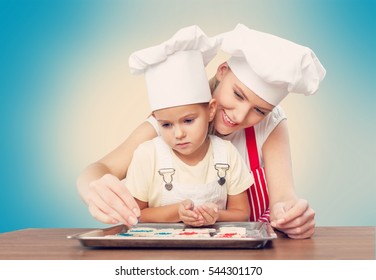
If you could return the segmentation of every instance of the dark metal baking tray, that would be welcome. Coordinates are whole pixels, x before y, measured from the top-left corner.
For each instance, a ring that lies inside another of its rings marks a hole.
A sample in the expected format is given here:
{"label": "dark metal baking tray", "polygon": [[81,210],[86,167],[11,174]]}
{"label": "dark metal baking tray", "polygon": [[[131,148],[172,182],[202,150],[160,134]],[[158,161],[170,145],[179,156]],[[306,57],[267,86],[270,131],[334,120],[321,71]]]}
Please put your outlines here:
{"label": "dark metal baking tray", "polygon": [[[255,248],[262,248],[270,241],[278,237],[269,224],[260,222],[219,222],[211,226],[205,226],[205,228],[212,228],[217,231],[221,227],[229,226],[232,227],[244,227],[246,230],[246,237],[238,238],[221,238],[207,237],[203,238],[165,237],[121,237],[112,238],[111,235],[115,235],[125,232],[130,228],[124,225],[120,225],[108,228],[92,230],[87,232],[66,236],[71,239],[76,239],[85,247],[103,247],[126,248],[246,248],[250,249]],[[191,228],[181,223],[142,223],[132,228],[143,227],[141,228],[149,227],[157,229],[162,229],[171,228],[188,230]]]}

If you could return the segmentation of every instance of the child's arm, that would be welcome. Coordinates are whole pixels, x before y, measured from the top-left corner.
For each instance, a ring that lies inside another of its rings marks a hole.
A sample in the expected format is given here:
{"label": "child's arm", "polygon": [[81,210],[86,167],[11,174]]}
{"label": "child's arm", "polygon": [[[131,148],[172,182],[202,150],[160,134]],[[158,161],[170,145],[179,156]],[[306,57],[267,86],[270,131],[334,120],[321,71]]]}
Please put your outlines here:
{"label": "child's arm", "polygon": [[147,202],[142,201],[135,198],[136,201],[141,209],[141,213],[140,222],[164,222],[168,223],[179,222],[183,222],[189,225],[195,226],[198,218],[199,220],[199,215],[193,211],[193,202],[188,199],[180,203],[157,207],[149,208]]}
{"label": "child's arm", "polygon": [[180,222],[179,214],[178,212],[180,203],[163,206],[157,207],[148,208],[148,202],[141,201],[136,198],[135,199],[141,210],[141,215],[139,221],[145,223],[147,222],[152,223],[160,223],[164,222],[169,223]]}
{"label": "child's arm", "polygon": [[227,208],[223,210],[219,210],[219,217],[217,221],[230,221],[234,222],[239,221],[249,221],[250,211],[248,198],[247,191],[244,191],[239,194],[235,195],[228,195],[227,198]]}
{"label": "child's arm", "polygon": [[228,222],[247,221],[249,220],[250,212],[248,198],[246,191],[243,191],[242,193],[235,195],[228,195],[227,204],[227,208],[223,210],[217,210],[204,204],[204,205],[197,207],[197,211],[203,219],[203,225],[213,224],[216,222]]}

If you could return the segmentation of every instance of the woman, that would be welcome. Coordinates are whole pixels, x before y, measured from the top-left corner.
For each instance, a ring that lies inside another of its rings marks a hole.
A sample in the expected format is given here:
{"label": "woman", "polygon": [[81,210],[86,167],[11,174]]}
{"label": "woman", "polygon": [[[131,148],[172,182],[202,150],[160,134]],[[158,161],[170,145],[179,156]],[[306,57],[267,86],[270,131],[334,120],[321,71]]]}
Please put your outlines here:
{"label": "woman", "polygon": [[[256,189],[264,193],[263,202],[259,194],[250,194],[251,205],[257,206],[253,213],[258,212],[255,220],[262,218],[268,219],[268,209],[270,204],[270,221],[273,227],[296,239],[308,238],[313,235],[315,226],[314,213],[306,200],[297,197],[294,190],[287,125],[283,112],[278,104],[290,92],[302,93],[307,95],[315,92],[325,75],[325,70],[311,50],[278,37],[248,29],[243,25],[238,25],[234,30],[220,35],[219,39],[223,40],[222,49],[232,56],[228,62],[220,65],[215,76],[211,81],[213,96],[217,101],[218,109],[214,121],[215,134],[232,141],[254,172],[255,178],[259,185]],[[156,122],[150,119],[138,127],[120,146],[98,161],[88,166],[78,178],[77,184],[80,195],[88,206],[90,212],[96,219],[105,223],[114,223],[121,222],[127,225],[136,225],[140,212],[137,204],[120,180],[125,178],[133,153],[138,145],[157,136]],[[249,161],[248,152],[252,153],[251,158],[257,158],[256,162]],[[263,171],[261,167],[265,167],[265,177]]]}

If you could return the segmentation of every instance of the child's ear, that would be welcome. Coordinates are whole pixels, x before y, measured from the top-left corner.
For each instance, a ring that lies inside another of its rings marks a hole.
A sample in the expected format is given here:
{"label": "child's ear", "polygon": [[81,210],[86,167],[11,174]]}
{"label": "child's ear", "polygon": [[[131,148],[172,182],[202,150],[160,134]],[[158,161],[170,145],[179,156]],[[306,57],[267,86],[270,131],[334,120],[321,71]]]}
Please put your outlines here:
{"label": "child's ear", "polygon": [[211,122],[213,120],[216,113],[217,105],[217,101],[215,99],[211,99],[209,102],[209,121]]}

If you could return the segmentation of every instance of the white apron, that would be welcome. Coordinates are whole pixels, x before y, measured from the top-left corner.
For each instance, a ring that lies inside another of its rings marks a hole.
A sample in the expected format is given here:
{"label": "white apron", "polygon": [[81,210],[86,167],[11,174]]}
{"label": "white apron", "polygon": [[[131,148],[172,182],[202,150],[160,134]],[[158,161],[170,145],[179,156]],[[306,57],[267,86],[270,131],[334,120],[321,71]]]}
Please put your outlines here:
{"label": "white apron", "polygon": [[218,209],[226,209],[227,197],[227,190],[226,173],[229,168],[226,149],[225,145],[222,139],[214,136],[210,136],[210,140],[213,148],[214,163],[213,167],[216,171],[216,176],[206,184],[200,183],[192,185],[185,184],[184,182],[177,182],[174,178],[175,172],[180,172],[175,170],[172,161],[172,154],[173,152],[169,146],[165,143],[161,137],[158,137],[153,140],[156,146],[157,158],[160,168],[158,172],[163,179],[162,193],[161,206],[172,204],[179,203],[187,199],[191,199],[196,207],[207,202],[214,202],[218,207]]}

